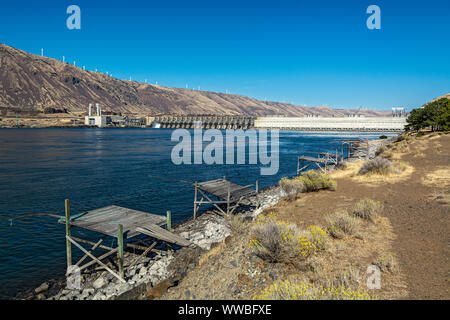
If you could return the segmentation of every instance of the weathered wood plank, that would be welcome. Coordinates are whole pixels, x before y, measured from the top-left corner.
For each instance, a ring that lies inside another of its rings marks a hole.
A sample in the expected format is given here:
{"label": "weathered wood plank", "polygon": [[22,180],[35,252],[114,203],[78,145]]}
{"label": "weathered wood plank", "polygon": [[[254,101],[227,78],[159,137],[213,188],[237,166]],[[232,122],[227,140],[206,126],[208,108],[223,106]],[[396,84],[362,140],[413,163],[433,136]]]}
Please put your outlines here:
{"label": "weathered wood plank", "polygon": [[129,235],[136,236],[135,227],[149,224],[162,225],[166,223],[166,218],[162,216],[147,213],[131,209],[114,206],[107,207],[92,211],[86,214],[82,217],[71,222],[71,226],[79,227],[114,237],[117,237],[117,226],[122,223],[124,230],[128,237]]}
{"label": "weathered wood plank", "polygon": [[192,244],[188,240],[180,236],[170,232],[156,225],[148,225],[144,227],[137,227],[136,231],[154,238],[182,246],[189,246]]}

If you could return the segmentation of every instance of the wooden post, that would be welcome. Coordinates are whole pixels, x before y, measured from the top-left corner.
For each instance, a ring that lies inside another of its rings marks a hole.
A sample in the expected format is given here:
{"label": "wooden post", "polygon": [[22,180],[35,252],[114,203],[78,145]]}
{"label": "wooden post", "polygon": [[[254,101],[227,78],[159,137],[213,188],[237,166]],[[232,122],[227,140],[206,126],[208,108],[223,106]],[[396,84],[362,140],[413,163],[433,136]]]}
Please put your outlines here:
{"label": "wooden post", "polygon": [[297,175],[299,175],[300,171],[300,157],[298,157],[297,170]]}
{"label": "wooden post", "polygon": [[370,157],[369,148],[369,139],[367,139],[367,161]]}
{"label": "wooden post", "polygon": [[124,253],[123,234],[123,225],[119,224],[118,227],[118,256],[119,271],[119,275],[123,280],[124,278]]}
{"label": "wooden post", "polygon": [[231,196],[230,187],[228,187],[227,203],[227,214],[229,214],[230,200]]}
{"label": "wooden post", "polygon": [[172,232],[172,226],[171,211],[167,211],[167,230],[170,232]]}
{"label": "wooden post", "polygon": [[198,186],[198,182],[195,182],[195,191],[194,206],[194,219],[196,219],[197,211],[197,195],[198,189],[197,191]]}
{"label": "wooden post", "polygon": [[256,184],[256,203],[258,208],[260,207],[259,198],[258,199],[259,187],[259,182],[257,179]]}
{"label": "wooden post", "polygon": [[70,204],[69,200],[65,200],[65,209],[66,229],[66,244],[67,260],[67,264],[68,270],[72,265],[72,255],[71,248],[72,244],[71,243],[67,238],[67,236],[71,237],[70,222]]}

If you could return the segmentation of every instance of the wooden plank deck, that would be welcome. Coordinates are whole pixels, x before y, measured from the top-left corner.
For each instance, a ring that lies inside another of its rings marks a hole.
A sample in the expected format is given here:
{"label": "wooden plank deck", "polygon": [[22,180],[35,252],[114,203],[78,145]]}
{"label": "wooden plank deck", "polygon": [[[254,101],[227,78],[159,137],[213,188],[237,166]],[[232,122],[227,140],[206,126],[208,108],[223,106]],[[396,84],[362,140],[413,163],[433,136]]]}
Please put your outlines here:
{"label": "wooden plank deck", "polygon": [[329,159],[323,158],[318,158],[306,156],[303,156],[299,157],[299,160],[305,161],[318,163],[327,165],[328,164],[331,162]]}
{"label": "wooden plank deck", "polygon": [[237,184],[231,182],[224,179],[219,179],[217,180],[208,181],[197,184],[199,189],[217,197],[218,198],[223,200],[227,200],[228,196],[228,191],[230,191],[230,201],[233,202],[239,201],[243,197],[256,194],[256,191],[252,189],[247,186],[241,186]]}
{"label": "wooden plank deck", "polygon": [[111,206],[91,211],[71,221],[71,226],[79,227],[117,238],[118,235],[117,230],[119,224],[123,225],[123,231],[127,238],[132,238],[141,233],[135,230],[139,227],[146,228],[144,227],[160,226],[166,224],[166,218],[162,216],[151,214],[145,212],[116,206]]}

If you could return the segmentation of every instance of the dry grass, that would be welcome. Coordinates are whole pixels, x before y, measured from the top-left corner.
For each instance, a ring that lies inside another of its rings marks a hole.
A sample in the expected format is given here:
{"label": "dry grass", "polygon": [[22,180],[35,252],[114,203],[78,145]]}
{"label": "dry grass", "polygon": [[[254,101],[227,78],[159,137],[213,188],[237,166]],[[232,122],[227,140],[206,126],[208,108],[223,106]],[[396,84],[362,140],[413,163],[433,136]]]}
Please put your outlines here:
{"label": "dry grass", "polygon": [[450,168],[440,168],[428,174],[427,174],[422,178],[422,182],[424,185],[431,186],[442,187],[446,187],[450,186]]}
{"label": "dry grass", "polygon": [[226,247],[225,242],[221,242],[221,243],[215,246],[210,250],[200,257],[198,265],[201,266],[211,263],[209,262],[214,259],[222,253],[225,248]]}
{"label": "dry grass", "polygon": [[360,175],[358,174],[361,167],[365,162],[362,160],[349,163],[347,163],[346,169],[340,170],[335,170],[334,172],[330,173],[330,177],[334,179],[346,178],[350,178],[354,181],[360,183],[370,186],[374,186],[387,183],[395,183],[406,180],[409,178],[414,171],[414,168],[406,162],[398,161],[392,161],[393,167],[396,171],[388,174],[376,174]]}
{"label": "dry grass", "polygon": [[291,280],[277,281],[259,295],[254,298],[258,300],[372,300],[371,296],[366,292],[353,290],[351,288],[347,288],[343,286],[335,286],[325,287],[320,285],[312,284],[306,281],[299,281],[295,279]]}
{"label": "dry grass", "polygon": [[399,271],[399,267],[396,258],[391,254],[381,254],[372,264],[378,266],[381,270],[383,272],[398,273]]}
{"label": "dry grass", "polygon": [[380,215],[383,210],[383,205],[379,202],[369,199],[363,199],[356,204],[353,209],[352,212],[354,215],[362,219],[367,220],[373,222],[375,222],[375,218],[376,218]]}
{"label": "dry grass", "polygon": [[330,176],[326,174],[323,174],[315,170],[311,170],[301,174],[301,175],[292,179],[282,178],[279,183],[280,186],[287,196],[288,200],[292,201],[297,199],[298,194],[302,193],[311,192],[316,192],[321,190],[325,190],[336,191],[337,187],[337,182],[330,178]]}
{"label": "dry grass", "polygon": [[377,157],[373,159],[365,162],[363,164],[360,168],[358,174],[361,175],[370,175],[374,174],[383,175],[387,175],[393,173],[398,173],[394,167],[392,162],[386,159],[379,157]]}
{"label": "dry grass", "polygon": [[345,210],[342,210],[327,216],[325,218],[328,224],[327,229],[328,233],[334,238],[339,239],[343,239],[346,235],[350,236],[355,235],[358,231],[360,226],[360,222],[356,217],[352,216]]}

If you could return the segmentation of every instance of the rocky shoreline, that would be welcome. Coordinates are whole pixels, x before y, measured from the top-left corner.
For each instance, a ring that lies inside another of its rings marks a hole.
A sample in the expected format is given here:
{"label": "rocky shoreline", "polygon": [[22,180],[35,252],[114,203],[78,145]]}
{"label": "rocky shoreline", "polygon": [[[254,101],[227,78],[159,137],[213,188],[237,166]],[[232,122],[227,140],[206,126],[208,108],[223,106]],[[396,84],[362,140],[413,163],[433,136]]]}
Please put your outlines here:
{"label": "rocky shoreline", "polygon": [[[174,232],[194,243],[191,247],[187,247],[175,250],[162,251],[149,257],[143,258],[140,263],[130,268],[127,268],[137,255],[129,252],[125,252],[125,277],[126,283],[121,282],[106,271],[97,271],[94,267],[83,272],[81,276],[81,290],[70,290],[66,288],[65,279],[48,281],[32,291],[21,293],[16,297],[17,299],[38,300],[133,300],[154,299],[160,297],[171,287],[176,286],[178,282],[182,280],[186,273],[197,264],[200,256],[215,246],[225,241],[231,234],[229,219],[218,214],[214,211],[209,211],[202,214],[196,219],[191,219],[174,227]],[[235,212],[243,219],[253,219],[266,209],[275,205],[283,198],[287,196],[279,186],[275,185],[261,191],[258,196],[260,206],[256,209],[256,196],[246,199],[247,203],[240,206]],[[367,148],[361,147],[355,150],[350,158],[345,159],[349,162],[367,158]],[[369,143],[369,159],[374,158],[381,143]],[[110,261],[106,264],[114,266],[115,261]],[[390,141],[385,139],[381,144]]]}

